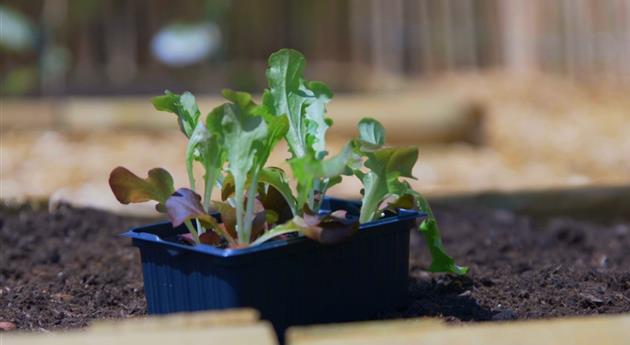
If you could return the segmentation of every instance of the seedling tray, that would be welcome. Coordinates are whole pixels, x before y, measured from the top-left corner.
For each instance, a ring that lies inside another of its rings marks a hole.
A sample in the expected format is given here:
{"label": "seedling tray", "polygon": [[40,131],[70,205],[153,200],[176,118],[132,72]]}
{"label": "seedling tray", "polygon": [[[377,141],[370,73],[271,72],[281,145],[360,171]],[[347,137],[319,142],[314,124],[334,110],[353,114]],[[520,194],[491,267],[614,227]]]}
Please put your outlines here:
{"label": "seedling tray", "polygon": [[[133,239],[133,244],[140,249],[148,314],[164,314],[177,312],[252,307],[259,310],[263,319],[270,320],[280,335],[289,325],[296,325],[363,320],[379,312],[387,311],[404,304],[407,299],[409,259],[409,231],[424,214],[416,211],[401,210],[399,214],[361,225],[359,232],[346,242],[335,245],[324,245],[303,237],[272,241],[257,246],[240,249],[222,249],[206,245],[192,246],[176,242],[176,235],[187,233],[186,227],[172,228],[169,222],[133,228],[122,235]],[[337,209],[357,210],[361,204],[335,199],[326,199],[324,209],[333,211]]]}

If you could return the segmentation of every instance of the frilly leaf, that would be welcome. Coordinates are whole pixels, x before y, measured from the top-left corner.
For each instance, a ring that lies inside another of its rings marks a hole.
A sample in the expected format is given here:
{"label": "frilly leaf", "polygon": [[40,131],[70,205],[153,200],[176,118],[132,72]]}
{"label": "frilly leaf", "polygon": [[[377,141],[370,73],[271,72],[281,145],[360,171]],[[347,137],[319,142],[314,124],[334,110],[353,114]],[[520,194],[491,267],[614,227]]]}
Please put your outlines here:
{"label": "frilly leaf", "polygon": [[197,124],[200,113],[199,109],[196,103],[195,97],[189,92],[185,92],[181,95],[173,93],[167,90],[163,96],[153,97],[152,102],[156,110],[170,112],[176,114],[178,117],[178,122],[181,130],[187,137],[191,136]]}
{"label": "frilly leaf", "polygon": [[110,173],[109,184],[114,194],[118,201],[124,204],[144,202],[151,200],[158,202],[156,209],[160,212],[164,212],[164,204],[174,190],[172,176],[164,169],[160,168],[156,168],[149,170],[147,178],[140,178],[124,167],[117,167]]}

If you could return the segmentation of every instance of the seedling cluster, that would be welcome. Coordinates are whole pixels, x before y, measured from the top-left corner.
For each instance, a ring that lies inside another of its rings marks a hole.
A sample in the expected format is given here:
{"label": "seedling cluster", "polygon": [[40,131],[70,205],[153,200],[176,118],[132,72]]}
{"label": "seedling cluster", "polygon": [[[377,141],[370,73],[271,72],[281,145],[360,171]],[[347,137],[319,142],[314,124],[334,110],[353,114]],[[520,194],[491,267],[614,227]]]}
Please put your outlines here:
{"label": "seedling cluster", "polygon": [[[467,268],[456,265],[443,247],[437,223],[427,202],[405,179],[413,179],[412,170],[419,156],[416,147],[385,147],[385,130],[378,121],[366,117],[358,123],[358,137],[351,140],[335,155],[330,155],[326,147],[325,135],[333,122],[326,115],[326,107],[333,94],[324,83],[304,80],[305,57],[292,49],[283,49],[269,56],[267,73],[268,85],[259,104],[255,103],[249,93],[227,90],[222,93],[227,102],[215,108],[203,118],[192,93],[176,94],[166,91],[165,95],[153,98],[153,105],[158,110],[176,114],[181,131],[187,136],[186,165],[190,187],[175,190],[172,176],[162,168],[150,169],[147,179],[139,177],[123,167],[117,167],[111,172],[109,183],[117,199],[124,204],[155,200],[157,211],[165,213],[175,228],[185,223],[195,244],[224,245],[234,248],[257,245],[282,235],[293,233],[328,244],[344,241],[358,231],[360,223],[370,222],[400,209],[418,209],[429,214],[419,225],[419,231],[424,235],[432,257],[431,271],[466,274]],[[362,182],[362,204],[358,218],[342,210],[327,212],[321,209],[327,191],[342,180],[342,176],[354,176]],[[281,140],[286,140],[291,156],[288,162],[295,183],[290,183],[286,172],[279,168],[265,166],[272,151]],[[194,163],[203,166],[203,197],[196,192],[199,179],[193,172]],[[210,200],[214,188],[220,188],[221,200]],[[219,212],[221,221],[215,216]]]}

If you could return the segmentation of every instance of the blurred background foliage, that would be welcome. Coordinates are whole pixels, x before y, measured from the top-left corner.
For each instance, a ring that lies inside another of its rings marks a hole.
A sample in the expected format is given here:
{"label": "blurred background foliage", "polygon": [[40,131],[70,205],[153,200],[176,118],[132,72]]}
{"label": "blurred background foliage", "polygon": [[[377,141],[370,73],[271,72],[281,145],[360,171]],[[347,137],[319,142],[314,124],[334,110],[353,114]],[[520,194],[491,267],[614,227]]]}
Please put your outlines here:
{"label": "blurred background foliage", "polygon": [[2,92],[7,95],[98,95],[153,94],[167,88],[185,86],[195,92],[215,92],[225,86],[247,90],[260,90],[264,84],[264,62],[269,53],[283,47],[291,47],[303,51],[311,63],[310,73],[328,81],[336,91],[359,91],[397,88],[400,80],[434,75],[443,71],[479,70],[503,68],[518,71],[544,71],[580,80],[605,79],[626,84],[630,71],[630,2],[623,0],[503,0],[264,0],[189,0],[183,1],[149,0],[6,0],[0,7],[2,22],[1,47]]}

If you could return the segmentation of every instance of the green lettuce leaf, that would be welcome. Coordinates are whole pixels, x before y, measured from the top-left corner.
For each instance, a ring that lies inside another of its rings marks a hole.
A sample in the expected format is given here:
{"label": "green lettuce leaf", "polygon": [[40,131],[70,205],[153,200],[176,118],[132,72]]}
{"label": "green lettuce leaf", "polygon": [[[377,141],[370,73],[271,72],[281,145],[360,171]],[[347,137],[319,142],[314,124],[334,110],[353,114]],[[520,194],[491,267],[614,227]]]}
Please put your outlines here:
{"label": "green lettuce leaf", "polygon": [[437,220],[434,215],[429,204],[421,194],[412,189],[410,185],[405,182],[400,182],[395,188],[395,193],[401,197],[388,207],[393,208],[403,208],[419,210],[425,212],[429,216],[420,223],[419,230],[424,236],[428,248],[432,258],[432,262],[428,270],[432,272],[441,272],[454,273],[460,275],[465,275],[468,271],[467,267],[457,265],[452,257],[448,255],[443,245]]}
{"label": "green lettuce leaf", "polygon": [[384,146],[385,138],[385,131],[383,126],[376,120],[372,118],[364,118],[358,123],[359,135],[359,141],[361,150],[367,152],[374,151],[379,149]]}
{"label": "green lettuce leaf", "polygon": [[297,51],[289,49],[282,49],[271,55],[268,61],[269,67],[266,72],[269,88],[264,92],[263,103],[270,113],[277,116],[286,115],[290,126],[286,138],[294,158],[304,157],[309,151],[313,153],[316,159],[321,159],[326,155],[325,134],[331,124],[331,120],[325,117],[326,111],[326,105],[332,97],[332,93],[326,85],[320,82],[309,82],[304,80],[303,73],[306,61],[303,55]]}
{"label": "green lettuce leaf", "polygon": [[285,173],[282,169],[275,167],[269,167],[261,169],[259,179],[260,184],[266,184],[273,187],[274,190],[281,195],[287,204],[293,215],[298,214],[298,209],[297,202],[294,196],[292,191],[287,177]]}
{"label": "green lettuce leaf", "polygon": [[318,205],[321,200],[321,194],[325,194],[327,188],[335,184],[340,182],[341,175],[346,169],[347,163],[352,152],[352,148],[351,144],[346,144],[340,153],[326,160],[318,160],[311,153],[299,158],[294,158],[289,161],[295,179],[297,184],[297,192],[296,202],[298,210],[303,210],[306,206],[313,212],[317,212],[319,209]]}
{"label": "green lettuce leaf", "polygon": [[203,161],[206,155],[201,152],[205,147],[204,143],[207,143],[210,139],[210,134],[208,130],[203,122],[198,122],[190,137],[187,145],[186,154],[186,162],[187,176],[188,174],[190,188],[194,190],[195,188],[195,181],[193,169],[193,165],[194,161]]}
{"label": "green lettuce leaf", "polygon": [[364,165],[370,170],[361,176],[364,188],[360,218],[361,223],[367,222],[380,218],[380,213],[379,206],[383,200],[394,193],[393,186],[400,177],[414,178],[412,174],[412,169],[417,159],[418,151],[416,147],[398,147],[396,148],[386,148],[373,152],[366,152],[367,160]]}
{"label": "green lettuce leaf", "polygon": [[[420,210],[427,213],[428,217],[420,223],[419,230],[425,237],[427,245],[432,257],[432,262],[429,270],[433,272],[448,272],[458,274],[467,274],[468,268],[456,264],[451,256],[447,254],[442,242],[437,222],[428,203],[421,194],[412,189],[407,181],[401,181],[400,178],[413,178],[412,171],[418,156],[418,150],[414,147],[383,148],[385,135],[383,126],[374,119],[364,118],[359,124],[359,138],[353,142],[353,151],[355,163],[351,163],[351,169],[358,178],[363,182],[364,190],[360,215],[360,222],[365,223],[379,218],[382,213],[381,205],[390,197],[397,198],[394,203],[390,203],[386,208],[393,209],[404,208]],[[365,166],[369,171],[365,172],[360,170],[360,165],[355,162],[361,157],[366,157]]]}
{"label": "green lettuce leaf", "polygon": [[212,114],[218,116],[221,120],[223,146],[226,150],[228,165],[227,169],[233,178],[236,219],[238,238],[239,243],[243,244],[248,243],[251,235],[251,220],[245,219],[246,212],[244,203],[245,197],[246,182],[256,164],[256,157],[259,147],[262,147],[268,132],[267,126],[262,117],[254,113],[255,106],[249,94],[226,91],[223,95],[234,103],[227,103],[213,110]]}
{"label": "green lettuce leaf", "polygon": [[[189,141],[189,148],[192,147],[193,155],[198,151],[198,158],[193,158],[201,162],[205,170],[204,177],[204,208],[209,212],[210,201],[213,189],[218,180],[222,177],[223,167],[226,160],[226,151],[222,143],[222,136],[221,117],[214,113],[211,113],[207,115],[205,126],[198,124],[200,134],[198,138],[194,134]],[[192,157],[187,155],[187,161]],[[192,171],[188,174],[192,176]]]}
{"label": "green lettuce leaf", "polygon": [[195,161],[200,162],[205,169],[204,180],[205,184],[204,189],[204,206],[207,211],[209,207],[210,199],[213,188],[221,174],[222,167],[225,160],[225,154],[220,144],[221,127],[215,116],[209,115],[205,124],[200,119],[200,112],[194,96],[190,92],[186,92],[180,95],[165,90],[165,95],[154,97],[152,100],[154,106],[157,110],[169,112],[176,114],[178,118],[178,122],[181,130],[189,139],[186,152],[186,166],[190,188],[195,190],[195,177],[193,171],[193,165]]}
{"label": "green lettuce leaf", "polygon": [[181,95],[173,93],[167,90],[163,96],[153,97],[152,102],[156,110],[170,112],[178,116],[178,123],[182,132],[188,137],[190,137],[197,125],[200,114],[195,98],[190,92],[185,92]]}
{"label": "green lettuce leaf", "polygon": [[234,186],[234,201],[236,216],[236,225],[239,243],[246,244],[250,242],[252,226],[255,216],[254,210],[258,180],[260,171],[267,160],[272,149],[285,134],[288,129],[288,121],[285,116],[273,117],[265,114],[263,109],[252,101],[251,95],[247,93],[224,90],[222,95],[231,102],[215,108],[209,116],[216,119],[221,125],[221,145],[225,150],[228,164],[227,169],[231,176]]}

